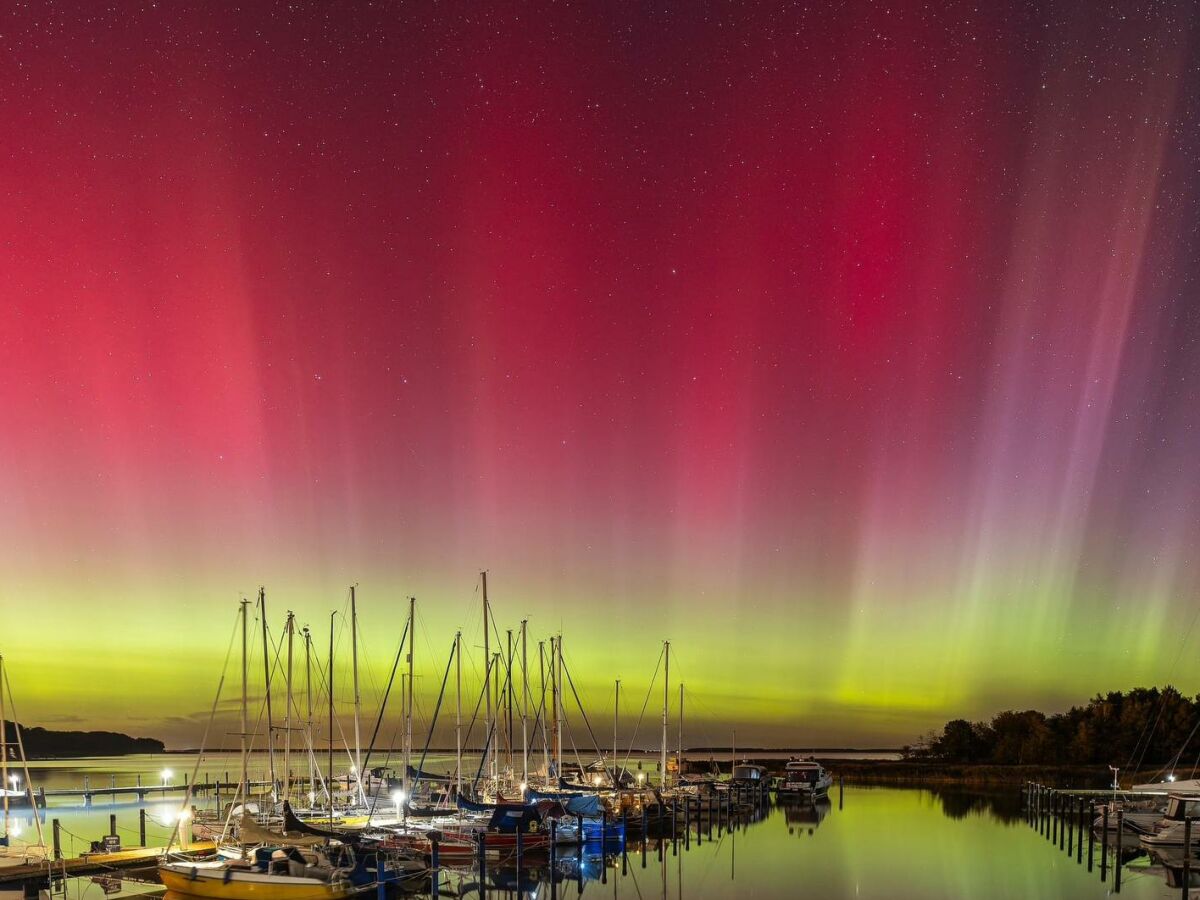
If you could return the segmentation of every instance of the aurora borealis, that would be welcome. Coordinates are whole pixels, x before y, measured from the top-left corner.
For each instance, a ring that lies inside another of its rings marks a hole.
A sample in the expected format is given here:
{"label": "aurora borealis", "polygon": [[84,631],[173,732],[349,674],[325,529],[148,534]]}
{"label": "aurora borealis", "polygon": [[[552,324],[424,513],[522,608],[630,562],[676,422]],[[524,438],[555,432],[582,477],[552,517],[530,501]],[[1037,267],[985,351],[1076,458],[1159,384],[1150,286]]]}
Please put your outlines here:
{"label": "aurora borealis", "polygon": [[377,3],[32,3],[7,9],[0,20],[0,297],[0,643],[28,723],[113,728],[194,747],[220,671],[238,598],[266,585],[274,613],[291,608],[318,633],[357,581],[375,682],[395,650],[409,593],[421,606],[422,697],[432,697],[455,629],[475,622],[477,571],[486,567],[502,625],[529,615],[531,636],[562,629],[579,683],[604,720],[615,676],[640,700],[663,638],[671,638],[691,697],[691,741],[775,744],[894,746],[951,717],[1081,702],[1097,691],[1172,681],[1188,694],[1200,691],[1194,623],[1200,538],[1199,65],[1194,4],[926,4],[474,6]]}

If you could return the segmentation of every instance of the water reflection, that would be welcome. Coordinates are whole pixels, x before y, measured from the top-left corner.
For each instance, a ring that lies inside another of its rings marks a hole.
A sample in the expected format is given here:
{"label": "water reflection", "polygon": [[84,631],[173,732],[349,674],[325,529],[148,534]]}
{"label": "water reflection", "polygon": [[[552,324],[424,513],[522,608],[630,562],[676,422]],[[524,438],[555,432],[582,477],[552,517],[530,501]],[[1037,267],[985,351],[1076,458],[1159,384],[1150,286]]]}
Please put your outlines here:
{"label": "water reflection", "polygon": [[[773,803],[728,821],[705,816],[664,835],[622,845],[566,850],[556,857],[528,855],[520,864],[489,860],[482,873],[477,866],[445,867],[438,872],[438,897],[532,898],[558,900],[585,895],[630,900],[657,897],[694,900],[738,897],[766,900],[778,897],[829,900],[848,898],[1010,900],[1041,898],[1076,900],[1106,897],[1114,891],[1113,853],[1107,855],[1105,882],[1100,879],[1101,842],[1095,841],[1093,871],[1087,871],[1086,850],[1078,851],[1078,829],[1071,834],[1075,853],[1070,854],[1024,823],[1018,792],[848,787],[843,796],[816,803]],[[1126,845],[1121,894],[1134,899],[1178,896],[1183,876],[1182,860],[1148,857],[1135,845]],[[74,880],[65,891],[68,900],[122,896],[156,890],[127,876]],[[409,880],[393,897],[432,897],[429,874]],[[107,815],[84,820],[90,837],[104,832]],[[1200,888],[1199,859],[1187,880]]]}

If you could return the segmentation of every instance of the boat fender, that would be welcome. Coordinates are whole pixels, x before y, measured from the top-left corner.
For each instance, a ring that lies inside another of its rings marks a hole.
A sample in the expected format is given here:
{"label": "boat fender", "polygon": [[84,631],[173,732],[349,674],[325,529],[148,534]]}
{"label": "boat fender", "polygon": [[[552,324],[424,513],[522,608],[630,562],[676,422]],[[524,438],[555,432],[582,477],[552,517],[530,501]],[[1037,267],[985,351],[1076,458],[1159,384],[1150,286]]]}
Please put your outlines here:
{"label": "boat fender", "polygon": [[190,881],[196,881],[198,877],[198,869],[194,866],[190,868]]}
{"label": "boat fender", "polygon": [[[223,884],[228,884],[232,880],[233,868],[226,866],[223,876]],[[193,877],[195,877],[195,870],[193,867]]]}

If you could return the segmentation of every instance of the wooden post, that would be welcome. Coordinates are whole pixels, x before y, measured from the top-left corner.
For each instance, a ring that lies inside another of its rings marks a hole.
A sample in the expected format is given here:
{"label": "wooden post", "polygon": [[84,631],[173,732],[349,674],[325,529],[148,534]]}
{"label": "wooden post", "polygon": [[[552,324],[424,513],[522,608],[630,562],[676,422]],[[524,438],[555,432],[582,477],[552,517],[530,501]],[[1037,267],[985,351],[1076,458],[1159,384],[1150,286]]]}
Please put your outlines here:
{"label": "wooden post", "polygon": [[684,815],[685,837],[684,845],[686,850],[690,849],[691,813],[691,799],[685,796],[684,801]]}
{"label": "wooden post", "polygon": [[143,848],[147,846],[146,837],[146,811],[144,807],[139,808],[139,832],[140,844]]}
{"label": "wooden post", "polygon": [[117,836],[116,818],[116,814],[110,814],[109,819],[110,828],[109,829],[109,834],[112,836]]}
{"label": "wooden post", "polygon": [[1062,798],[1055,792],[1051,794],[1050,803],[1050,815],[1051,819],[1050,838],[1052,844],[1057,843],[1059,821],[1058,814],[1058,806]]}
{"label": "wooden post", "polygon": [[1115,891],[1119,894],[1121,887],[1122,859],[1123,823],[1123,810],[1118,810],[1116,816],[1116,833],[1115,856],[1114,864],[1115,868]]}
{"label": "wooden post", "polygon": [[61,846],[61,825],[58,818],[52,819],[53,837],[53,856],[55,860],[62,859]]}
{"label": "wooden post", "polygon": [[1108,838],[1109,806],[1106,803],[1103,808],[1102,818],[1101,855],[1101,882],[1107,881],[1107,860]]}
{"label": "wooden post", "polygon": [[1082,855],[1085,829],[1088,825],[1087,820],[1085,818],[1087,809],[1084,802],[1084,798],[1080,797],[1078,807],[1078,840],[1076,846],[1076,860],[1077,864],[1082,864]]}
{"label": "wooden post", "polygon": [[1093,870],[1094,850],[1094,833],[1095,811],[1095,800],[1089,801],[1087,817],[1088,835],[1088,855],[1087,870],[1089,873]]}
{"label": "wooden post", "polygon": [[1185,817],[1184,824],[1184,833],[1183,866],[1181,884],[1181,896],[1186,900],[1189,896],[1190,868],[1191,844],[1192,817]]}
{"label": "wooden post", "polygon": [[1059,850],[1065,849],[1065,833],[1068,821],[1067,809],[1069,798],[1067,795],[1060,795],[1059,810]]}
{"label": "wooden post", "polygon": [[1067,818],[1068,837],[1067,840],[1067,855],[1070,856],[1074,854],[1074,830],[1076,815],[1076,799],[1073,795],[1069,795],[1066,814]]}
{"label": "wooden post", "polygon": [[550,886],[550,892],[551,900],[557,900],[557,819],[551,819],[550,828],[549,868]]}

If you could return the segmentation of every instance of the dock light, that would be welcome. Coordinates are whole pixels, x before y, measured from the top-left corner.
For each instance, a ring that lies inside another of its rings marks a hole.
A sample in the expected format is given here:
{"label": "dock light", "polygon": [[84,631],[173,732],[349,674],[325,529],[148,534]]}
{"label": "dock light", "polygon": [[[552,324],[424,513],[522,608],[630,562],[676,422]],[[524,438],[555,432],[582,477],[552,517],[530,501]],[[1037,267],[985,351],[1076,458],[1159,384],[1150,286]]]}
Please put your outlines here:
{"label": "dock light", "polygon": [[168,769],[164,769],[161,773],[162,780],[164,785],[168,785],[173,775],[172,770]]}
{"label": "dock light", "polygon": [[1176,781],[1176,775],[1173,773],[1167,776],[1167,782],[1172,783]]}
{"label": "dock light", "polygon": [[178,812],[176,817],[179,823],[186,822],[191,816],[190,810],[185,809]]}
{"label": "dock light", "polygon": [[18,837],[22,834],[22,829],[19,823],[15,820],[10,823],[9,833],[11,837]]}
{"label": "dock light", "polygon": [[310,791],[307,795],[310,805],[314,804],[315,802],[316,793],[314,791]]}
{"label": "dock light", "polygon": [[595,775],[593,778],[593,784],[598,787],[601,785],[602,780],[600,775]]}
{"label": "dock light", "polygon": [[639,772],[637,776],[637,780],[640,785],[644,783],[646,777],[644,772]]}
{"label": "dock light", "polygon": [[523,795],[528,789],[528,784],[523,781],[519,785],[519,790]]}
{"label": "dock light", "polygon": [[404,803],[405,797],[405,793],[402,791],[394,791],[391,796],[396,808],[396,815],[397,819],[401,819],[401,809]]}
{"label": "dock light", "polygon": [[13,791],[19,789],[20,777],[16,774],[12,774],[9,776],[9,780],[13,787]]}

